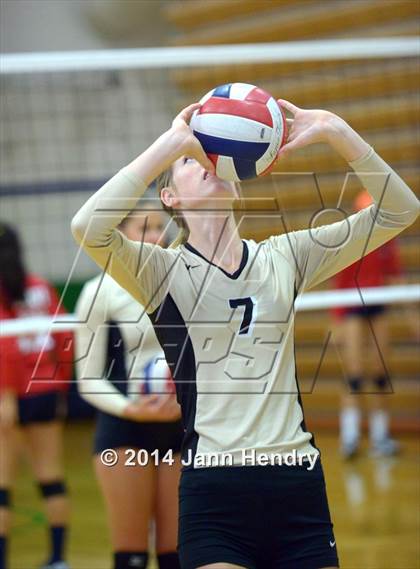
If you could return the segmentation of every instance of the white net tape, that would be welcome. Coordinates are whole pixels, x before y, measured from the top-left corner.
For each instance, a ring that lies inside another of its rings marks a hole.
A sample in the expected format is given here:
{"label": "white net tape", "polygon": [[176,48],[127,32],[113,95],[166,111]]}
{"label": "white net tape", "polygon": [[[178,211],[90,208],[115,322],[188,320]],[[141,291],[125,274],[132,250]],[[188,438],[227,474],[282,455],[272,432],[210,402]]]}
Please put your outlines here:
{"label": "white net tape", "polygon": [[[420,284],[383,287],[373,287],[361,289],[332,290],[306,293],[296,298],[295,307],[297,311],[319,310],[332,308],[338,306],[354,306],[420,302]],[[74,330],[80,322],[75,315],[58,316],[54,318],[39,316],[10,320],[0,320],[0,337],[15,336],[44,333],[52,331],[56,332],[61,331]]]}

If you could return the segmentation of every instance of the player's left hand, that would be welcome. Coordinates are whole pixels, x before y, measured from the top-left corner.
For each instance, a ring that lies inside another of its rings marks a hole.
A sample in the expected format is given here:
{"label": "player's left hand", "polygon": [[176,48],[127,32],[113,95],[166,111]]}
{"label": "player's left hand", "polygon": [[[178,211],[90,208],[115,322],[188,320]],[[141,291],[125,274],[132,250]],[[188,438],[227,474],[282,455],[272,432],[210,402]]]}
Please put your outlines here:
{"label": "player's left hand", "polygon": [[303,148],[316,143],[325,143],[329,142],[328,138],[332,125],[336,120],[340,120],[338,116],[328,111],[322,110],[312,110],[302,109],[283,99],[279,99],[278,102],[280,106],[290,112],[294,118],[287,120],[289,133],[286,144],[281,148],[278,154],[279,159],[290,154],[291,151]]}

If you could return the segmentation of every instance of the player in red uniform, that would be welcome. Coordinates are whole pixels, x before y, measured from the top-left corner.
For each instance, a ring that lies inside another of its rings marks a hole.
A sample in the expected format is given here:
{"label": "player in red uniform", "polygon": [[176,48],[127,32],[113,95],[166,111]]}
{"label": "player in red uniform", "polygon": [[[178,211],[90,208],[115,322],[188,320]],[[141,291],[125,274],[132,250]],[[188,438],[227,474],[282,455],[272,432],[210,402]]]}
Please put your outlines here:
{"label": "player in red uniform", "polygon": [[[44,333],[0,338],[0,449],[0,567],[6,567],[6,545],[10,522],[10,491],[14,477],[19,430],[23,433],[33,471],[44,499],[51,538],[51,554],[43,569],[67,569],[68,565],[63,558],[69,512],[69,507],[62,462],[62,426],[65,410],[65,396],[72,371],[72,335],[66,332],[49,335]],[[0,321],[31,316],[53,315],[63,311],[59,306],[59,300],[53,287],[42,278],[27,273],[24,266],[20,244],[16,232],[8,225],[0,222]]]}
{"label": "player in red uniform", "polygon": [[[334,319],[338,322],[341,334],[341,343],[349,390],[342,396],[342,408],[340,416],[340,431],[342,455],[346,458],[351,458],[357,453],[359,445],[361,417],[360,397],[354,397],[364,390],[364,376],[366,375],[364,349],[366,342],[366,325],[369,321],[373,332],[369,334],[371,341],[369,348],[369,361],[374,386],[368,389],[378,393],[372,400],[372,407],[369,417],[369,433],[373,453],[377,455],[390,455],[398,452],[398,443],[389,437],[389,419],[386,407],[386,398],[383,394],[390,391],[390,381],[381,355],[388,353],[388,329],[384,305],[366,305],[352,307],[335,307],[332,312]],[[376,287],[385,286],[392,280],[400,279],[401,273],[401,266],[397,242],[393,239],[336,275],[333,288],[342,289]],[[354,204],[355,212],[373,204],[369,193],[363,190],[357,197]]]}

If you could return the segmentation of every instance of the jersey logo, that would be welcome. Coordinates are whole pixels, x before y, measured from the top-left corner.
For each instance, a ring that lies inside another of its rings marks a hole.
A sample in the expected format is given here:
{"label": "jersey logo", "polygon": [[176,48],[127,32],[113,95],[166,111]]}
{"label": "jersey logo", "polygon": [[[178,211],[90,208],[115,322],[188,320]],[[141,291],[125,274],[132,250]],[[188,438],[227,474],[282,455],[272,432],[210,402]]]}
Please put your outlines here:
{"label": "jersey logo", "polygon": [[331,548],[335,547],[336,543],[335,539],[334,541],[329,541],[329,544]]}
{"label": "jersey logo", "polygon": [[185,264],[186,269],[189,271],[191,269],[193,269],[199,267],[201,266],[199,264],[195,265],[193,265]]}

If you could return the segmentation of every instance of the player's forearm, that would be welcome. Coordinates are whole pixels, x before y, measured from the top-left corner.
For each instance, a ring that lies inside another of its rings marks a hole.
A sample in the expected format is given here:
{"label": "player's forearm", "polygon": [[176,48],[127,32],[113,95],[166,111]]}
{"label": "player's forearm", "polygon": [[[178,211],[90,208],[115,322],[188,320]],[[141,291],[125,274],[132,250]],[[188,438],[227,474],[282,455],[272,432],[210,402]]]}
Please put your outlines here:
{"label": "player's forearm", "polygon": [[71,227],[74,238],[85,246],[96,247],[105,247],[110,245],[116,233],[114,230],[135,206],[136,202],[143,194],[146,189],[146,185],[122,169],[97,191],[80,209],[73,218]]}
{"label": "player's forearm", "polygon": [[[385,220],[392,225],[408,226],[414,222],[419,213],[419,201],[414,193],[404,181],[371,147],[366,155],[350,163],[351,166],[357,174],[363,185],[370,194],[380,210],[379,217]],[[380,218],[376,221],[380,224]]]}
{"label": "player's forearm", "polygon": [[417,198],[408,186],[388,164],[369,146],[367,142],[342,119],[334,116],[328,126],[328,142],[351,166],[357,174],[363,184],[383,213],[398,214],[392,220],[399,224],[408,225],[415,220],[419,212],[419,203]]}
{"label": "player's forearm", "polygon": [[124,168],[133,178],[142,180],[147,186],[160,175],[164,171],[177,159],[183,154],[183,137],[172,128],[162,134],[159,138],[140,155]]}
{"label": "player's forearm", "polygon": [[175,160],[181,155],[182,142],[176,132],[169,130],[162,135],[146,150],[138,157],[114,176],[92,196],[75,215],[72,221],[72,231],[75,238],[79,243],[83,241],[87,245],[94,247],[108,246],[113,237],[112,232],[135,206],[138,200],[143,194],[149,184]]}
{"label": "player's forearm", "polygon": [[77,383],[79,393],[81,397],[94,407],[106,413],[120,417],[123,417],[125,408],[129,405],[129,400],[114,387],[108,380],[100,378],[98,379],[92,379],[78,378]]}

